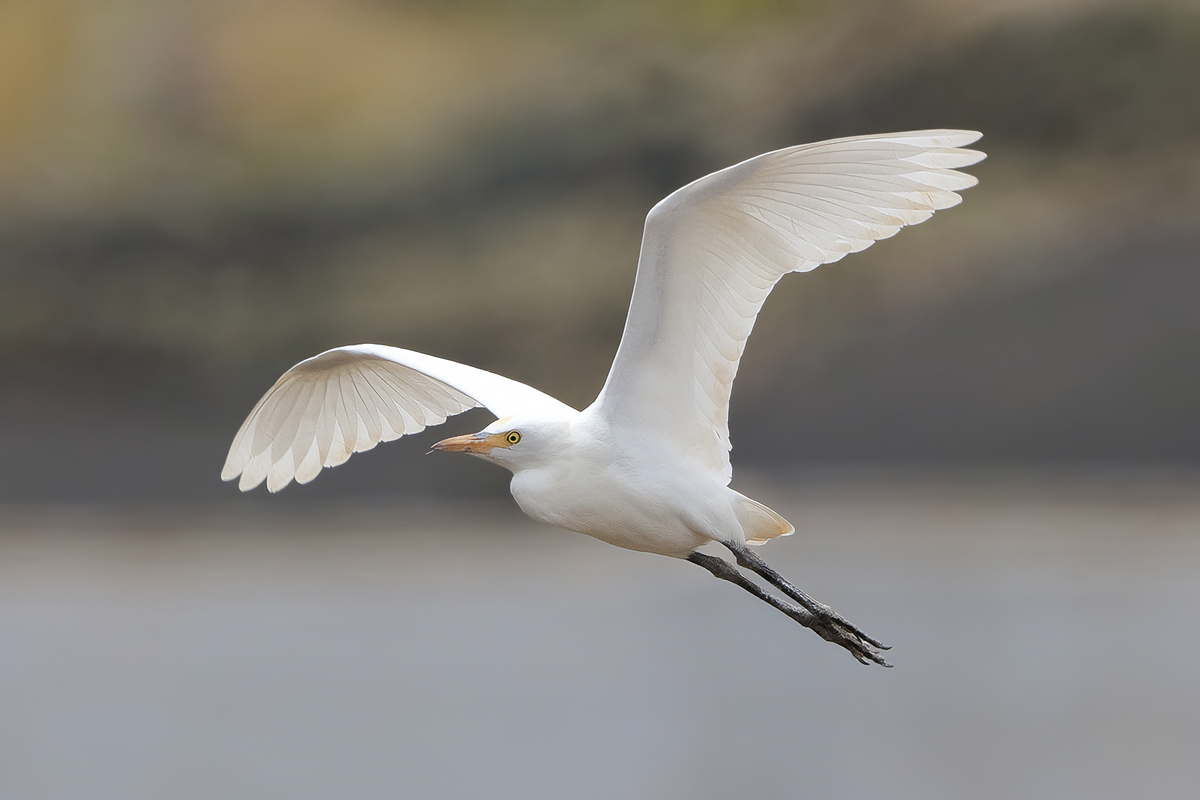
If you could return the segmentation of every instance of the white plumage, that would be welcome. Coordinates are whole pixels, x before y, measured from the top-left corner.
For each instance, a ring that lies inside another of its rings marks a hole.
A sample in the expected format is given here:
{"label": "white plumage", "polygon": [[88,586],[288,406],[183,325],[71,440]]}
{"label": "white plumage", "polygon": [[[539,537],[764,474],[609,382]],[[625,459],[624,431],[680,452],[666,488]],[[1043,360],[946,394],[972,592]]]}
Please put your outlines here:
{"label": "white plumage", "polygon": [[[647,217],[632,302],[616,358],[597,401],[580,413],[530,386],[472,367],[394,347],[359,345],[326,351],[289,369],[254,408],[235,438],[221,476],[248,491],[266,479],[269,491],[312,480],[323,467],[340,465],[350,456],[482,404],[500,419],[478,434],[446,440],[435,447],[479,455],[513,471],[512,494],[530,516],[623,546],[688,559],[745,588],[863,660],[883,663],[875,651],[883,646],[787,582],[744,546],[791,532],[791,526],[774,512],[727,487],[731,477],[727,420],[730,390],[747,337],[767,295],[782,276],[839,260],[961,201],[957,193],[977,182],[957,169],[979,162],[984,154],[963,148],[980,137],[975,131],[933,130],[846,138],[792,147],[761,155],[694,181],[656,204]],[[711,540],[723,543],[746,566],[783,591],[796,605],[768,593],[728,563],[695,550]]]}
{"label": "white plumage", "polygon": [[257,404],[236,435],[221,475],[225,481],[241,476],[238,487],[245,492],[266,480],[270,491],[277,492],[293,480],[303,484],[315,479],[321,468],[342,465],[352,453],[370,450],[377,445],[443,422],[447,417],[485,404],[496,416],[510,416],[523,410],[568,408],[554,398],[516,381],[466,365],[394,347],[366,344],[333,349],[301,362],[286,372]]}

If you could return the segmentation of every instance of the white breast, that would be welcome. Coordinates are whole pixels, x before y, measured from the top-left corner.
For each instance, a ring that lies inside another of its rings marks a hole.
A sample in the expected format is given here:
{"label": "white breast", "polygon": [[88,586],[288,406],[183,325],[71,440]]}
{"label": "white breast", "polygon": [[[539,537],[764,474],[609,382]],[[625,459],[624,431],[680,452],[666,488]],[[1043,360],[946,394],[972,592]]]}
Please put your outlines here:
{"label": "white breast", "polygon": [[589,535],[619,547],[682,558],[712,539],[740,540],[742,531],[732,507],[735,494],[715,478],[667,450],[615,440],[585,429],[577,429],[569,452],[549,463],[515,472],[510,491],[524,512],[534,519]]}

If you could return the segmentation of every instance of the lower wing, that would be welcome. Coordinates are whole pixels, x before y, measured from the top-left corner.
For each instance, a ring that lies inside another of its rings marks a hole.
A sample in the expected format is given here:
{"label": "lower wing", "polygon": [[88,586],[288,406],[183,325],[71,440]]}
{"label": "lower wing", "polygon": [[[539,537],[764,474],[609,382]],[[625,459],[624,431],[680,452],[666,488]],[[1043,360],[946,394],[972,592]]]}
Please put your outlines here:
{"label": "lower wing", "polygon": [[466,365],[394,347],[366,344],[332,349],[302,362],[285,372],[256,405],[235,436],[222,472],[223,481],[240,477],[239,488],[245,492],[266,480],[269,491],[279,491],[294,479],[304,484],[314,479],[323,467],[339,466],[355,452],[367,451],[377,445],[443,422],[447,417],[483,405],[499,418],[545,406],[563,407],[559,401],[522,383]]}

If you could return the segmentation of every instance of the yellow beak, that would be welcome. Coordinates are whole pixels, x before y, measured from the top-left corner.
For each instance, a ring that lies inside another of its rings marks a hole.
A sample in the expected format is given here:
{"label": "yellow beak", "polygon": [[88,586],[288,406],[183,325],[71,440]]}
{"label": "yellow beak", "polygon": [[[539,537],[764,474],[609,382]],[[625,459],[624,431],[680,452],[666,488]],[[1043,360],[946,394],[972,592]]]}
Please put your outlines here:
{"label": "yellow beak", "polygon": [[479,455],[485,454],[497,447],[507,447],[508,445],[502,433],[490,434],[478,433],[453,437],[440,441],[431,446],[433,450],[452,452],[460,452]]}

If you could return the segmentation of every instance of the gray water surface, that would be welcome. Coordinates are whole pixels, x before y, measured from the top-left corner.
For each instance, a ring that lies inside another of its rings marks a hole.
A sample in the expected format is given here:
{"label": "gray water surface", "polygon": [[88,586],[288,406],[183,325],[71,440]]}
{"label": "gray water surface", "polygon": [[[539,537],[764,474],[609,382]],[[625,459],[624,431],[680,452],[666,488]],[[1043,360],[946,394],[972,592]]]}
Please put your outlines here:
{"label": "gray water surface", "polygon": [[893,670],[865,666],[736,588],[686,563],[621,550],[526,521],[507,504],[325,509],[308,514],[127,512],[12,508],[0,511],[0,799],[151,798],[818,798],[1194,798],[1200,796],[1200,492],[967,491],[953,486],[885,487],[863,484],[816,490],[784,487],[752,492],[794,521],[799,533],[760,550],[777,569],[893,648]]}

